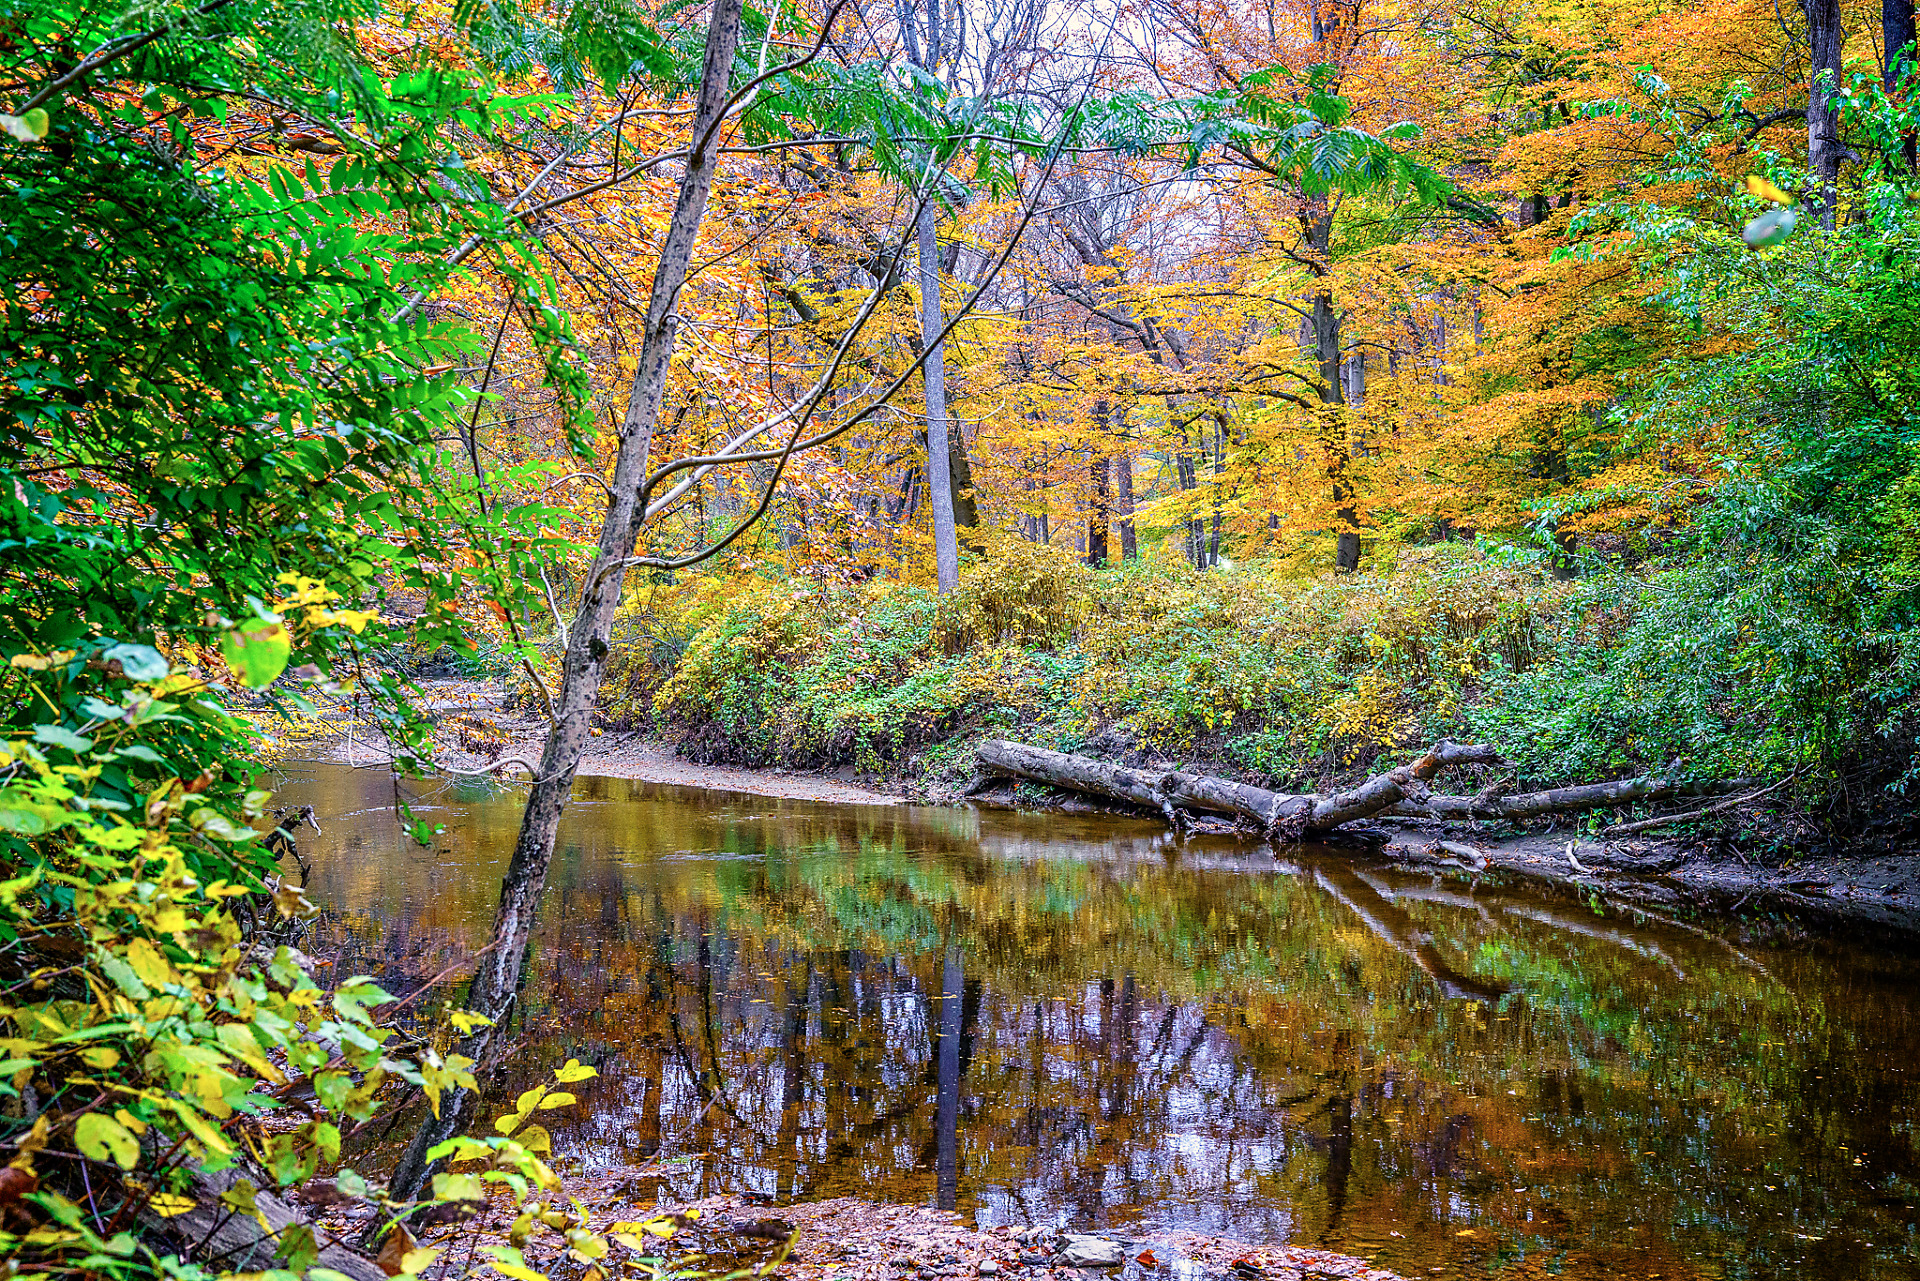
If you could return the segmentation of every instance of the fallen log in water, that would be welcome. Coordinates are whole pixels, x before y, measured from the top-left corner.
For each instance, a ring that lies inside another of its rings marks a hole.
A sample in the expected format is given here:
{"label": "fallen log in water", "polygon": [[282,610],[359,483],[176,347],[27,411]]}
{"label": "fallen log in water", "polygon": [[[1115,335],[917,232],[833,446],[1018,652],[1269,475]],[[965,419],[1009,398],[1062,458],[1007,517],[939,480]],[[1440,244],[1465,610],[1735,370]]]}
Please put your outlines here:
{"label": "fallen log in water", "polygon": [[1515,819],[1591,810],[1646,801],[1725,795],[1754,788],[1752,780],[1698,783],[1648,777],[1511,795],[1492,790],[1473,796],[1435,795],[1427,786],[1445,767],[1505,764],[1494,747],[1441,741],[1414,761],[1374,777],[1348,791],[1328,795],[1280,793],[1216,777],[1182,772],[1135,769],[1108,761],[1001,740],[987,740],[976,751],[981,776],[1024,779],[1157,810],[1174,822],[1180,810],[1206,811],[1251,822],[1267,835],[1294,841],[1377,815],[1437,819]]}

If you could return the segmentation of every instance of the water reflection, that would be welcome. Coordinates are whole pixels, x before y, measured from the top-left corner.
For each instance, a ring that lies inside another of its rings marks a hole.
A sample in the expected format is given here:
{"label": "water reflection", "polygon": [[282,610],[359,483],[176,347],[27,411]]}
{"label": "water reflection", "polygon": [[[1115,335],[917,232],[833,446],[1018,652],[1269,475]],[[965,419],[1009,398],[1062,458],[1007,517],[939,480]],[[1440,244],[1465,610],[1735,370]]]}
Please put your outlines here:
{"label": "water reflection", "polygon": [[[554,1129],[559,1150],[595,1167],[633,1167],[635,1190],[679,1199],[730,1190],[784,1201],[850,1194],[953,1206],[982,1220],[1187,1228],[1342,1248],[1412,1275],[1882,1278],[1916,1276],[1916,997],[1909,960],[1830,946],[1787,953],[1739,949],[1705,933],[1323,856],[1278,863],[1268,853],[1119,820],[932,809],[832,807],[584,779],[557,856],[515,1032],[523,1047],[495,1088],[513,1092],[570,1055],[601,1069]],[[312,897],[331,906],[315,954],[403,993],[484,942],[519,812],[514,797],[445,789],[414,794],[414,814],[447,828],[430,852],[401,839],[385,776],[318,765],[295,772],[282,794],[319,810]]]}

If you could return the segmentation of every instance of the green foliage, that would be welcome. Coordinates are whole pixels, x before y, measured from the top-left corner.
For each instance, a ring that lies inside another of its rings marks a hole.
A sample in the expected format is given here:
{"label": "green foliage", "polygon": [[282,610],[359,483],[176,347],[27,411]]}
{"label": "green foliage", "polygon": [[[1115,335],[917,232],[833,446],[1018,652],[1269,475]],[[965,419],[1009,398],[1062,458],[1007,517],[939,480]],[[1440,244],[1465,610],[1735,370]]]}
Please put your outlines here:
{"label": "green foliage", "polygon": [[1251,573],[1215,574],[1137,564],[1095,573],[1053,550],[1011,543],[967,571],[956,594],[937,602],[919,591],[812,592],[767,583],[738,592],[699,629],[656,697],[660,723],[683,732],[682,747],[709,757],[764,763],[853,764],[884,773],[932,742],[992,733],[1072,747],[1116,722],[1151,751],[1205,755],[1264,776],[1302,781],[1370,762],[1383,748],[1408,746],[1457,727],[1461,704],[1487,671],[1531,662],[1543,589],[1531,575],[1494,568],[1461,548],[1405,558],[1395,574],[1343,582],[1291,583]]}
{"label": "green foliage", "polygon": [[[489,138],[543,104],[496,94],[484,81],[431,68],[380,77],[336,27],[376,12],[352,0],[314,6],[34,6],[0,56],[0,69],[50,115],[44,141],[0,140],[0,277],[7,282],[0,331],[0,401],[0,633],[10,654],[137,642],[188,657],[219,642],[254,686],[291,664],[359,668],[360,640],[338,629],[311,632],[318,647],[280,653],[267,604],[291,574],[357,603],[399,594],[413,602],[415,644],[463,643],[452,608],[462,582],[441,554],[447,524],[459,523],[516,581],[539,509],[475,518],[471,493],[448,477],[436,444],[471,393],[447,374],[477,349],[474,334],[413,306],[453,280],[455,247],[470,243],[527,298],[553,385],[577,407],[585,386],[567,351],[565,323],[518,227],[437,139],[451,128]],[[345,152],[326,165],[274,165],[260,182],[194,166],[188,122],[264,96],[295,115],[327,123]],[[63,82],[57,49],[104,50],[97,74]],[[367,646],[396,643],[374,611]],[[394,728],[403,745],[418,737],[395,713]]]}

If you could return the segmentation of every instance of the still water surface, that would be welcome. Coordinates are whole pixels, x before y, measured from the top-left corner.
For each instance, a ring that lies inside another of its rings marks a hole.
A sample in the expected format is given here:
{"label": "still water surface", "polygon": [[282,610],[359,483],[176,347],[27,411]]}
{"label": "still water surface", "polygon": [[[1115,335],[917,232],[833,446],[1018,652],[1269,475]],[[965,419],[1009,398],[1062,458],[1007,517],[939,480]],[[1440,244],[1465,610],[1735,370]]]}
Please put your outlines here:
{"label": "still water surface", "polygon": [[[1415,1277],[1903,1278],[1920,1276],[1920,962],[1836,942],[1775,950],[1536,895],[1492,891],[1329,855],[1289,858],[1129,820],[920,807],[836,806],[590,778],[578,784],[549,882],[503,1095],[574,1056],[601,1069],[553,1123],[557,1152],[591,1169],[635,1167],[641,1189],[673,1200],[733,1191],[784,1202],[847,1195],[952,1206],[980,1222],[1189,1229],[1338,1248]],[[514,793],[405,784],[415,815],[446,829],[428,851],[404,839],[386,774],[317,763],[290,767],[280,800],[316,806],[311,896],[328,910],[309,950],[402,994],[485,943],[520,809]]]}

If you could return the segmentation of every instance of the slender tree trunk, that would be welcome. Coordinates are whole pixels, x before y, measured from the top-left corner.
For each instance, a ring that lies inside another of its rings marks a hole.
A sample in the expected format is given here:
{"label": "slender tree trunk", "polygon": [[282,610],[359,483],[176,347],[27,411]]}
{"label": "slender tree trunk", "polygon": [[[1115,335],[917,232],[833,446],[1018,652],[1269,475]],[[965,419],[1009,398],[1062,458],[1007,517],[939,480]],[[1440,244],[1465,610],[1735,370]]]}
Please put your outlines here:
{"label": "slender tree trunk", "polygon": [[925,393],[929,483],[938,591],[943,595],[958,589],[958,556],[952,461],[944,383],[944,343],[937,339],[945,325],[941,294],[934,203],[930,198],[919,212],[916,230],[921,298],[921,335],[926,354],[923,370]]}
{"label": "slender tree trunk", "polygon": [[1842,69],[1842,46],[1844,37],[1839,0],[1803,0],[1809,30],[1810,54],[1810,79],[1807,115],[1809,154],[1809,165],[1818,187],[1812,203],[1825,227],[1834,226],[1839,169],[1846,152],[1839,139],[1839,117],[1837,97]]}
{"label": "slender tree trunk", "polygon": [[[456,1052],[483,1066],[511,1016],[561,818],[585,747],[624,578],[624,561],[632,555],[645,514],[639,499],[678,330],[675,308],[707,204],[718,159],[719,132],[741,20],[742,0],[714,0],[684,178],[661,248],[635,378],[621,431],[603,528],[569,636],[554,716],[503,884],[492,942],[478,963],[469,988],[467,1008],[493,1021],[462,1040]],[[434,1166],[425,1155],[433,1147],[469,1127],[477,1100],[476,1092],[457,1087],[442,1094],[438,1114],[417,1130],[389,1186],[396,1198],[417,1199]]]}
{"label": "slender tree trunk", "polygon": [[1108,557],[1110,510],[1108,460],[1096,451],[1092,456],[1089,469],[1093,490],[1088,522],[1088,546],[1087,563],[1095,568],[1106,564]]}
{"label": "slender tree trunk", "polygon": [[[1885,54],[1884,71],[1884,85],[1889,94],[1896,94],[1914,66],[1916,31],[1914,0],[1882,0],[1882,31]],[[1920,159],[1916,155],[1916,146],[1920,139],[1910,132],[1904,140],[1904,157],[1907,170],[1912,172],[1920,168]]]}
{"label": "slender tree trunk", "polygon": [[1088,545],[1087,564],[1097,567],[1104,565],[1108,557],[1109,526],[1111,511],[1108,458],[1100,449],[1100,434],[1104,432],[1109,411],[1108,403],[1102,399],[1094,405],[1095,438],[1090,450],[1089,476],[1092,488],[1088,527]]}
{"label": "slender tree trunk", "polygon": [[1226,429],[1224,414],[1216,411],[1214,415],[1215,429],[1213,468],[1213,486],[1211,506],[1211,535],[1209,547],[1209,563],[1214,566],[1219,565],[1222,536],[1222,519],[1224,464],[1224,444]]}
{"label": "slender tree trunk", "polygon": [[1126,561],[1136,560],[1138,555],[1135,523],[1133,516],[1135,502],[1132,452],[1124,450],[1114,458],[1115,476],[1115,512],[1118,523],[1121,558]]}
{"label": "slender tree trunk", "polygon": [[[1312,300],[1311,321],[1318,390],[1321,401],[1319,431],[1330,495],[1336,518],[1337,537],[1335,567],[1339,572],[1354,572],[1359,568],[1360,546],[1356,497],[1350,474],[1351,451],[1348,439],[1341,362],[1341,321],[1324,274],[1319,277]],[[1301,218],[1308,247],[1330,268],[1332,216],[1323,199],[1311,202]]]}
{"label": "slender tree trunk", "polygon": [[[1188,558],[1197,570],[1207,568],[1203,534],[1204,525],[1189,501],[1189,508],[1185,524],[1185,543]],[[1196,465],[1192,454],[1182,451],[1175,454],[1175,468],[1178,485],[1182,492],[1191,494],[1197,487]]]}

